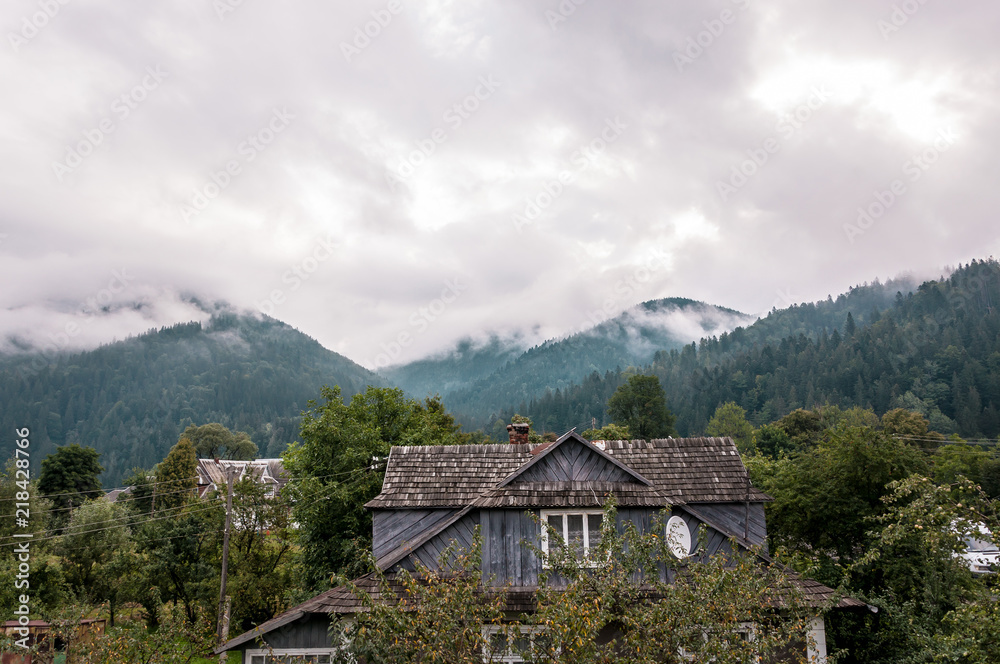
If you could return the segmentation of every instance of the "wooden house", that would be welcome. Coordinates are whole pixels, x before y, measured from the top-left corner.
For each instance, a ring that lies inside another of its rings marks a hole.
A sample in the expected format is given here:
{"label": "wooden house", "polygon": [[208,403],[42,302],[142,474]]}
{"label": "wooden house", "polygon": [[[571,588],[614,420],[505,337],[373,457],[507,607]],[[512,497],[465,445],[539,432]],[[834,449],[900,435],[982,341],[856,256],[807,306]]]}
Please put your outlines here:
{"label": "wooden house", "polygon": [[[770,497],[753,487],[733,441],[727,438],[690,438],[591,442],[572,432],[539,447],[527,444],[527,425],[510,425],[511,444],[396,447],[391,450],[381,493],[365,506],[373,511],[373,547],[379,568],[389,573],[402,568],[414,571],[417,561],[432,569],[437,566],[439,555],[451,542],[470,548],[475,527],[482,533],[482,575],[507,588],[509,596],[529,596],[537,588],[543,562],[522,540],[546,550],[541,523],[547,523],[584,552],[600,527],[606,495],[616,496],[619,520],[630,520],[641,528],[668,505],[672,509],[667,526],[675,536],[676,554],[687,555],[700,528],[705,526],[704,555],[713,555],[734,545],[745,548],[766,547],[765,501]],[[224,644],[218,651],[241,652],[245,664],[266,664],[266,654],[303,656],[316,663],[337,662],[328,634],[331,614],[353,614],[362,608],[359,600],[344,587],[329,590]],[[812,606],[820,607],[834,596],[831,588],[800,578],[797,583]],[[824,618],[817,614],[810,637],[812,662],[826,660]],[[373,594],[379,589],[370,575],[355,582]],[[854,600],[843,599],[839,606],[866,606]]]}

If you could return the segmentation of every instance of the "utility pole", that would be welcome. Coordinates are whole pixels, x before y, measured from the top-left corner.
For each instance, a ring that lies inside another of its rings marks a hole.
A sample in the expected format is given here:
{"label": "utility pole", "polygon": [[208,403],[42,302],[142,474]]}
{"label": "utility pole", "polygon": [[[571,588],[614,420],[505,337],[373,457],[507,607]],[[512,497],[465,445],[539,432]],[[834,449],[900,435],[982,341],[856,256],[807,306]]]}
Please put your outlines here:
{"label": "utility pole", "polygon": [[[233,468],[228,468],[227,473],[227,491],[226,514],[222,560],[220,594],[219,605],[218,646],[225,642],[229,629],[230,599],[227,595],[228,560],[232,513],[233,487],[234,483]],[[220,656],[220,661],[226,661],[226,652]]]}
{"label": "utility pole", "polygon": [[750,506],[751,481],[747,470],[746,489],[745,516],[745,521],[744,538],[745,542],[749,543]]}

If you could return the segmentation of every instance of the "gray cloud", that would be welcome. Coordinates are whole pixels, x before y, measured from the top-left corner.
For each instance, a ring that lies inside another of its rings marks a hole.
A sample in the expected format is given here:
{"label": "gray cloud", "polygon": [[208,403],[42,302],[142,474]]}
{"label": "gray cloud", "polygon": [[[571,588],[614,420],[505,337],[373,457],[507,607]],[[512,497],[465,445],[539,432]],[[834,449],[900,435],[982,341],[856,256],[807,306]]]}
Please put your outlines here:
{"label": "gray cloud", "polygon": [[[406,332],[412,337],[398,359],[411,359],[489,330],[559,336],[581,329],[597,309],[616,314],[641,300],[682,295],[745,311],[766,311],[784,294],[811,301],[867,280],[911,270],[926,271],[1000,251],[992,212],[997,206],[995,180],[999,6],[988,2],[926,3],[888,34],[895,2],[760,3],[740,0],[617,3],[589,0],[553,24],[559,2],[408,2],[386,22],[387,3],[245,2],[220,18],[211,3],[68,3],[28,40],[22,20],[40,11],[37,1],[11,0],[0,11],[8,48],[0,49],[0,81],[7,92],[0,113],[0,255],[6,268],[0,299],[0,337],[64,327],[66,312],[105,287],[113,269],[135,273],[135,298],[157,314],[117,317],[88,343],[192,316],[176,292],[255,309],[278,293],[272,314],[361,362]],[[853,241],[844,228],[895,179],[905,179],[907,191]],[[718,186],[771,137],[781,146],[723,201]],[[903,163],[927,149],[942,128],[955,131],[956,142],[912,182]],[[830,96],[792,131],[778,128],[819,86]],[[455,278],[466,286],[432,320],[422,314]],[[414,171],[393,189],[386,180],[406,159]],[[89,152],[67,174],[52,164],[69,162],[70,151]],[[612,143],[601,138],[607,121],[626,125]],[[540,211],[526,226],[513,223],[534,202]],[[280,132],[270,126],[276,111],[292,116]],[[658,269],[636,281],[655,248]],[[367,28],[375,36],[362,48],[352,43]],[[185,216],[201,191],[204,209]],[[679,67],[677,53],[698,54]],[[348,62],[342,43],[358,49]],[[482,78],[499,83],[487,95]]]}

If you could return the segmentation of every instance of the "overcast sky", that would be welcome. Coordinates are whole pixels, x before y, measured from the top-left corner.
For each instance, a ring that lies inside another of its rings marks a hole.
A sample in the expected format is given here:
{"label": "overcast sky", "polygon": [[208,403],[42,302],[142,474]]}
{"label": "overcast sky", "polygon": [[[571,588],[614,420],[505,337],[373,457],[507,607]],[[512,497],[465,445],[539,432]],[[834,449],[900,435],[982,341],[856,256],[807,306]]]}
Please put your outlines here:
{"label": "overcast sky", "polygon": [[[73,348],[196,316],[183,295],[266,311],[370,368],[380,356],[409,360],[485,330],[533,329],[539,337],[569,333],[646,299],[687,296],[750,313],[838,294],[855,284],[908,272],[931,276],[947,266],[1000,253],[997,149],[1000,144],[1000,4],[983,0],[881,0],[612,2],[608,0],[356,1],[173,0],[153,3],[70,0],[4,0],[0,14],[5,43],[0,48],[0,259],[3,265],[0,332]],[[91,315],[100,304],[116,312],[105,319]]]}

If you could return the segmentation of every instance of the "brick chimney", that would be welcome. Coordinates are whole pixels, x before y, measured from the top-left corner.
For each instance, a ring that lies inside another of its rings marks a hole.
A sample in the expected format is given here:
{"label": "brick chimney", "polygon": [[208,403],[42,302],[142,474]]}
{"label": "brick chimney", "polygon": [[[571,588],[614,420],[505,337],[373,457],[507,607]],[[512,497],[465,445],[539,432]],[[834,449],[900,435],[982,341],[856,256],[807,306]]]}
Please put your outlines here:
{"label": "brick chimney", "polygon": [[527,423],[517,423],[513,424],[507,425],[507,429],[511,445],[512,444],[529,444],[529,437],[530,425]]}

